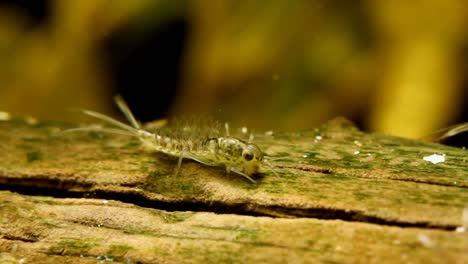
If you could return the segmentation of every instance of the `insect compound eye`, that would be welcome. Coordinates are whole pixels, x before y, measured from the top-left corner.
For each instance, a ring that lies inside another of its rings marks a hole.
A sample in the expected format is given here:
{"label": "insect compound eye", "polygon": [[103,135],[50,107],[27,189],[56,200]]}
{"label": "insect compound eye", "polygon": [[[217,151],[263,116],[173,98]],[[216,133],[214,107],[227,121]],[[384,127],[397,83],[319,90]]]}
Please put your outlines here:
{"label": "insect compound eye", "polygon": [[251,161],[254,157],[253,153],[249,152],[245,152],[243,155],[243,158],[247,161]]}

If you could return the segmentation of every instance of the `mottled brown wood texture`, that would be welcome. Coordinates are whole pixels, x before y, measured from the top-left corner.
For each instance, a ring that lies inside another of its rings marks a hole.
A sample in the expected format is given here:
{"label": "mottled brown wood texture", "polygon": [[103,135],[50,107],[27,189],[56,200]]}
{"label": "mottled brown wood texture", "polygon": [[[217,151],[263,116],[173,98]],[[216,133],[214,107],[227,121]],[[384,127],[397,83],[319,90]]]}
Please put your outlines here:
{"label": "mottled brown wood texture", "polygon": [[[179,176],[174,175],[177,164],[176,158],[142,150],[137,139],[95,132],[59,133],[64,129],[77,126],[73,124],[42,122],[32,124],[20,119],[0,121],[0,263],[94,263],[98,261],[124,263],[218,263],[222,262],[245,263],[396,263],[466,263],[468,256],[467,210],[468,204],[468,166],[466,150],[413,140],[361,132],[345,119],[336,119],[313,131],[256,136],[255,141],[269,156],[271,165],[263,167],[255,185],[235,174],[227,175],[222,169],[209,167],[192,161],[184,161]],[[445,162],[434,164],[422,158],[434,154],[445,155]]]}

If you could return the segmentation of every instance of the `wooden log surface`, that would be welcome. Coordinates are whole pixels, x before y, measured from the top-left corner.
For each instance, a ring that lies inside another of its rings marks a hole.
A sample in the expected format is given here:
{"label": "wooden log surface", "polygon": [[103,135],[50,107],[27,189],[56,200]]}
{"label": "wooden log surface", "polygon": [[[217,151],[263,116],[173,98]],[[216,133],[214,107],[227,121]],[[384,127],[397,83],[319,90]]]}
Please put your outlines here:
{"label": "wooden log surface", "polygon": [[[334,263],[466,263],[468,256],[468,165],[466,150],[401,138],[361,132],[345,119],[338,118],[313,131],[257,135],[255,141],[270,157],[270,166],[263,166],[254,184],[235,174],[227,175],[223,170],[185,160],[178,176],[174,176],[177,164],[177,158],[142,150],[137,139],[95,132],[75,133],[59,133],[64,129],[78,125],[50,122],[28,122],[19,118],[0,122],[0,263],[93,263],[97,261],[131,263],[214,263],[224,262],[313,263],[319,262]],[[433,154],[443,155],[445,162],[434,164],[422,159]]]}

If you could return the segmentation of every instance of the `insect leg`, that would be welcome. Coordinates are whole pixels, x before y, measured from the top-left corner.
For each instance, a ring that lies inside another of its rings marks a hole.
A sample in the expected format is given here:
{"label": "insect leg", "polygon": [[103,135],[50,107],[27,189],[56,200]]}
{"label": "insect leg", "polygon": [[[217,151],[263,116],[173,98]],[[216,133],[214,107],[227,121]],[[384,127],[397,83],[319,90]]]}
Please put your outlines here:
{"label": "insect leg", "polygon": [[251,177],[236,169],[231,167],[231,168],[228,169],[228,171],[231,171],[244,177],[253,183],[256,183],[256,181],[251,178]]}
{"label": "insect leg", "polygon": [[216,163],[209,160],[205,158],[195,155],[191,153],[184,153],[184,157],[191,159],[208,166],[217,166],[217,164]]}
{"label": "insect leg", "polygon": [[185,152],[183,151],[181,151],[178,159],[178,162],[176,170],[175,176],[178,176],[179,175],[182,163],[182,161],[184,157]]}
{"label": "insect leg", "polygon": [[252,143],[254,139],[254,135],[252,132],[249,137],[248,143]]}

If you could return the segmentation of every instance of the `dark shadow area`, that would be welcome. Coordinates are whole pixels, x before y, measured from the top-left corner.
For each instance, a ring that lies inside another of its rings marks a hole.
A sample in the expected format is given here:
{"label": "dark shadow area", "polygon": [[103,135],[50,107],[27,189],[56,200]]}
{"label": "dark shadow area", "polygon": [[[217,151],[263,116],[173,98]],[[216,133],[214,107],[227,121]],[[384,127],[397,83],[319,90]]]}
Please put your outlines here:
{"label": "dark shadow area", "polygon": [[131,28],[124,28],[113,33],[105,40],[103,46],[104,61],[109,70],[110,78],[116,90],[114,94],[120,94],[127,102],[138,120],[145,122],[167,117],[169,109],[173,102],[181,77],[182,56],[187,32],[187,20],[176,20],[157,28],[153,28],[143,34],[131,32]]}

